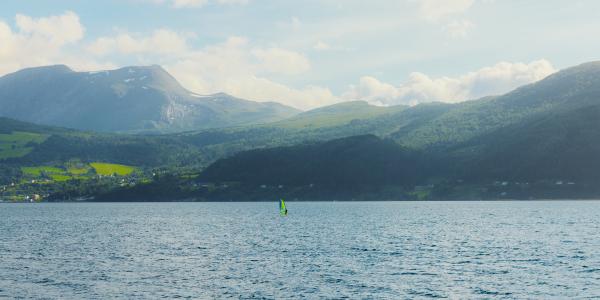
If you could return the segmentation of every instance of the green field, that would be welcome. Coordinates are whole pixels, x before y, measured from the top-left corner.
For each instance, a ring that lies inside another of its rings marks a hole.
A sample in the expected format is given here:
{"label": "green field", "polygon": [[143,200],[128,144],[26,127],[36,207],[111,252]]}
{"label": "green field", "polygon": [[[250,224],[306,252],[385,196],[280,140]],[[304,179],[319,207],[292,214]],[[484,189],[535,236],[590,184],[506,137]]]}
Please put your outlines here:
{"label": "green field", "polygon": [[59,182],[67,181],[73,179],[73,178],[69,172],[57,167],[49,166],[38,166],[34,167],[22,167],[21,170],[24,176],[31,179],[39,179],[43,177],[51,179],[52,181]]}
{"label": "green field", "polygon": [[68,173],[72,174],[73,175],[82,175],[86,174],[90,171],[90,167],[86,166],[82,167],[68,167],[67,169]]}
{"label": "green field", "polygon": [[0,134],[0,160],[3,159],[17,157],[23,157],[29,153],[34,149],[30,145],[30,143],[38,144],[44,142],[49,136],[37,133],[23,132],[16,131],[9,134]]}
{"label": "green field", "polygon": [[46,166],[39,166],[37,167],[22,167],[21,170],[24,175],[34,177],[39,177],[43,175],[44,173],[50,176],[52,174],[61,174],[65,173],[65,170],[56,167]]}
{"label": "green field", "polygon": [[116,174],[116,175],[123,176],[129,175],[135,171],[136,171],[136,168],[131,166],[116,164],[104,163],[95,162],[89,164],[95,171],[99,175],[108,176]]}
{"label": "green field", "polygon": [[39,179],[44,177],[53,181],[58,182],[66,181],[75,179],[82,180],[90,179],[89,174],[92,168],[96,174],[106,176],[116,175],[121,176],[129,175],[137,170],[135,167],[117,164],[95,162],[90,164],[83,164],[71,165],[66,167],[60,166],[59,167],[53,166],[39,166],[21,167],[21,171],[27,181],[30,179]]}
{"label": "green field", "polygon": [[51,174],[49,175],[52,180],[56,182],[60,182],[67,181],[72,179],[74,178],[68,175],[60,174]]}

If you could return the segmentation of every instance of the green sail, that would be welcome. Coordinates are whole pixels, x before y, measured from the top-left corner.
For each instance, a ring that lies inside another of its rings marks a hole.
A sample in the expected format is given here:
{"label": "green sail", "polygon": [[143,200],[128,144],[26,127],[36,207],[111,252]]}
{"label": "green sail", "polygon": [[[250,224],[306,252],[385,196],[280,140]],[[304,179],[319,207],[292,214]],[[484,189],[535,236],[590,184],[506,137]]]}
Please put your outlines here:
{"label": "green sail", "polygon": [[287,211],[285,203],[283,199],[280,199],[280,204],[279,206],[280,210],[280,214],[281,216],[285,216],[287,215]]}

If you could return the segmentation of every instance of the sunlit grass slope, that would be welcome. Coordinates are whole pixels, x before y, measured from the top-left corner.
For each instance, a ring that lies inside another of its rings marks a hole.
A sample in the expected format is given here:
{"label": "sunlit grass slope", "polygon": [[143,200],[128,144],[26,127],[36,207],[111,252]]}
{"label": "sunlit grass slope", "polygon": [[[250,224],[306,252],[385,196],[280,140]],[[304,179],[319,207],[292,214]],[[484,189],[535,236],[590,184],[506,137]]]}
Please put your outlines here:
{"label": "sunlit grass slope", "polygon": [[90,164],[95,171],[98,175],[109,176],[115,174],[120,176],[124,176],[129,175],[137,169],[135,167],[124,165],[119,164],[103,163],[95,162]]}
{"label": "sunlit grass slope", "polygon": [[33,150],[32,144],[39,144],[46,140],[46,138],[49,136],[42,134],[27,132],[22,132],[16,131],[10,133],[4,134],[0,134],[0,159],[3,159],[15,157],[22,157],[26,155]]}

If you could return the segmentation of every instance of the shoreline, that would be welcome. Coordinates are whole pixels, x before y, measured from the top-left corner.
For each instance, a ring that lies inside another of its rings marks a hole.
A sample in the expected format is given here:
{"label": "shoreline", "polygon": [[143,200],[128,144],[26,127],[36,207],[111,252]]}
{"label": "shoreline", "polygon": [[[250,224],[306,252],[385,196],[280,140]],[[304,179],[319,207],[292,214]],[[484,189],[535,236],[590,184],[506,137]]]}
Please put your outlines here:
{"label": "shoreline", "polygon": [[[317,203],[321,202],[325,203],[344,202],[348,203],[357,202],[413,202],[417,203],[430,202],[548,202],[571,201],[590,201],[588,202],[600,201],[600,197],[598,198],[585,198],[563,199],[497,199],[459,200],[461,199],[453,200],[286,200],[286,202],[306,202]],[[49,203],[53,204],[68,203],[83,203],[87,204],[92,203],[262,203],[279,202],[276,198],[275,200],[262,200],[258,201],[250,200],[236,200],[232,201],[220,200],[194,201],[187,200],[161,201],[67,201],[69,200],[61,201],[22,202],[0,201],[0,204],[34,204]]]}

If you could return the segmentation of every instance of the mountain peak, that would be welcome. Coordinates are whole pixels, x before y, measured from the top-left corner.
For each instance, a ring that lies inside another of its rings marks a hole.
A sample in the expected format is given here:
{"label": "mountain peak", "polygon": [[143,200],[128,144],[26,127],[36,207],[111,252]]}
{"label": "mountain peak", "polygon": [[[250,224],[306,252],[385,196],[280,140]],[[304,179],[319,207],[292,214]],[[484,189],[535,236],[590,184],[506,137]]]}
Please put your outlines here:
{"label": "mountain peak", "polygon": [[159,65],[153,64],[154,65],[136,66],[125,66],[120,68],[114,71],[119,71],[123,70],[128,71],[155,71],[167,73],[167,72],[163,67]]}
{"label": "mountain peak", "polygon": [[[328,106],[318,108],[304,112],[302,115],[328,114],[334,114],[345,113],[349,114],[358,112],[373,111],[387,111],[388,109],[384,107],[373,105],[366,101],[360,100],[356,100],[354,101],[348,101],[336,103]],[[398,106],[393,109],[394,110],[397,108],[402,108],[405,106]]]}
{"label": "mountain peak", "polygon": [[63,65],[27,69],[0,78],[0,116],[44,124],[88,130],[107,131],[185,131],[189,130],[263,123],[285,119],[297,113],[295,109],[281,105],[267,104],[241,99],[224,93],[202,96],[194,94],[180,85],[178,81],[159,65],[141,66],[128,66],[117,69],[89,72],[75,72]]}
{"label": "mountain peak", "polygon": [[210,97],[232,97],[232,96],[226,93],[222,92],[216,92],[218,93],[207,94],[203,94],[203,96]]}
{"label": "mountain peak", "polygon": [[568,76],[576,74],[592,73],[597,74],[600,70],[600,61],[591,61],[567,68],[559,71],[548,77],[548,78]]}
{"label": "mountain peak", "polygon": [[71,73],[74,71],[67,66],[63,64],[60,64],[56,65],[42,66],[26,68],[15,72],[15,74],[20,73],[43,73],[47,72],[58,73]]}
{"label": "mountain peak", "polygon": [[590,83],[594,83],[600,80],[600,61],[593,61],[589,62],[583,63],[582,64],[564,69],[552,74],[538,82],[531,85],[542,84],[540,85],[548,84],[552,85],[559,81],[565,83],[568,81],[579,81],[579,84],[584,84],[587,80],[589,84]]}
{"label": "mountain peak", "polygon": [[[169,77],[175,80],[164,68],[159,65],[149,65],[147,66],[127,66],[123,67],[113,70],[108,70],[105,72],[111,72],[123,74],[143,74],[155,76],[164,76]],[[91,72],[94,73],[99,73],[103,71],[98,72]]]}
{"label": "mountain peak", "polygon": [[572,67],[567,69],[585,68],[600,68],[600,60],[595,60],[597,61],[592,61],[583,63]]}

